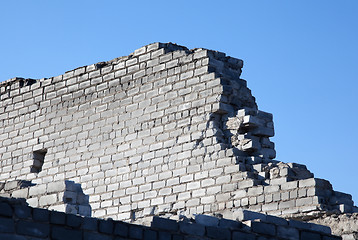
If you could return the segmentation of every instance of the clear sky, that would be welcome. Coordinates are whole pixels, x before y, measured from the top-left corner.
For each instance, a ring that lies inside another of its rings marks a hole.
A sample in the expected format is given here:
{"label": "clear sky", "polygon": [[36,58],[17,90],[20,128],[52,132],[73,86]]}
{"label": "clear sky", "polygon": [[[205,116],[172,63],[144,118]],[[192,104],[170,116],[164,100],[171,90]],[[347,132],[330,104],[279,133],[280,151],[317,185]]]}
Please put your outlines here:
{"label": "clear sky", "polygon": [[272,139],[276,143],[277,159],[286,162],[295,162],[305,164],[317,177],[330,180],[335,190],[352,194],[357,206],[358,200],[358,158],[356,154],[358,149],[358,0],[334,1],[330,0],[270,1],[244,1],[240,0],[224,1],[95,1],[87,0],[63,1],[15,0],[0,2],[0,82],[13,77],[38,78],[56,76],[74,68],[127,55],[140,47],[153,42],[172,42],[192,48],[206,48],[224,52],[230,56],[243,59],[245,63],[242,76],[246,80],[256,99],[260,109],[274,114],[276,136]]}

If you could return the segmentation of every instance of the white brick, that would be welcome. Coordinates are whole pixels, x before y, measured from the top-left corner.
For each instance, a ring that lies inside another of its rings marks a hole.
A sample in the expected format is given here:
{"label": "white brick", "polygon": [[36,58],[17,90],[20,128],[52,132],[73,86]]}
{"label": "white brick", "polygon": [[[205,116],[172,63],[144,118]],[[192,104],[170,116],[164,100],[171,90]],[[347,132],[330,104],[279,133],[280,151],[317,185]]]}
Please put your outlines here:
{"label": "white brick", "polygon": [[52,195],[41,196],[39,199],[39,206],[45,206],[52,205],[56,203],[58,201],[57,196],[56,194],[50,194]]}

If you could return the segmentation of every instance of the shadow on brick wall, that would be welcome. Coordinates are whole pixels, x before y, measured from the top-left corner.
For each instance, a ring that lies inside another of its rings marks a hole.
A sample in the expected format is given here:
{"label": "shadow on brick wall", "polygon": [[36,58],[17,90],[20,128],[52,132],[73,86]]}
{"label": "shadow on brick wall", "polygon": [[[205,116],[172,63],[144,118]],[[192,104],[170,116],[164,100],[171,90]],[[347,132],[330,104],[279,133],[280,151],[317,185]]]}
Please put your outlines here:
{"label": "shadow on brick wall", "polygon": [[91,207],[89,203],[89,196],[85,194],[84,193],[82,189],[81,184],[73,182],[74,181],[65,180],[66,188],[63,197],[63,201],[66,205],[65,213],[69,213],[74,214],[78,214],[82,216],[91,216],[91,211],[92,211]]}

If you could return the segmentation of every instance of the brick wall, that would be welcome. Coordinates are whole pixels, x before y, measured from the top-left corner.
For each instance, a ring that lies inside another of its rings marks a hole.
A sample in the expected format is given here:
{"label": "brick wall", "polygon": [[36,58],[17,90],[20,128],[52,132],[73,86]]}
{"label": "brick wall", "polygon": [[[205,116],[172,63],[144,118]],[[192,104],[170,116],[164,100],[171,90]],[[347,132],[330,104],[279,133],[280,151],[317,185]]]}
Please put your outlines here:
{"label": "brick wall", "polygon": [[269,216],[263,216],[245,211],[240,212],[239,216],[242,221],[219,218],[202,215],[198,215],[193,219],[184,219],[178,221],[157,217],[153,217],[150,226],[143,226],[117,221],[78,216],[61,212],[29,207],[22,201],[8,199],[0,197],[0,239],[14,240],[39,239],[51,239],[58,240],[62,239],[85,240],[113,240],[129,239],[146,240],[172,240],[195,239],[220,239],[224,240],[239,239],[259,240],[260,239],[300,239],[304,240],[311,239],[328,240],[341,239],[341,238],[330,234],[330,229],[326,227],[318,225],[298,222],[293,220],[287,221],[281,218]]}
{"label": "brick wall", "polygon": [[[154,215],[176,218],[198,214],[224,214],[238,208],[245,208],[260,212],[289,217],[315,216],[325,211],[337,211],[348,212],[357,211],[349,194],[334,192],[329,182],[314,178],[304,165],[283,163],[273,160],[275,156],[274,144],[268,139],[274,135],[272,115],[259,110],[245,80],[239,78],[243,62],[219,52],[202,49],[191,50],[172,44],[155,43],[143,47],[128,56],[75,69],[57,77],[39,80],[16,78],[1,83],[0,88],[0,181],[6,182],[0,190],[3,196],[26,198],[30,205],[96,217],[132,221],[143,221]],[[77,184],[77,190],[68,190],[66,182]],[[16,184],[25,180],[32,184],[24,186]]]}

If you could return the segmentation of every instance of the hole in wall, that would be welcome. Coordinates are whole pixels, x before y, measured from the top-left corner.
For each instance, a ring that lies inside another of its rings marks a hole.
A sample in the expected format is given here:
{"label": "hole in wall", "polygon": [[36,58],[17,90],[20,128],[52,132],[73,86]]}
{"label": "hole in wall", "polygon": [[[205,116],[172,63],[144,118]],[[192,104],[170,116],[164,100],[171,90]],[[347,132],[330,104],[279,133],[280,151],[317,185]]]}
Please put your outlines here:
{"label": "hole in wall", "polygon": [[26,81],[26,86],[30,86],[35,83],[36,83],[36,80],[34,79],[28,79],[24,80]]}
{"label": "hole in wall", "polygon": [[135,214],[135,210],[131,210],[130,212],[130,216],[131,222],[135,221],[136,217]]}
{"label": "hole in wall", "polygon": [[34,173],[39,173],[42,169],[42,168],[47,150],[45,149],[41,149],[43,150],[38,150],[33,152],[33,165],[31,167],[31,172]]}

